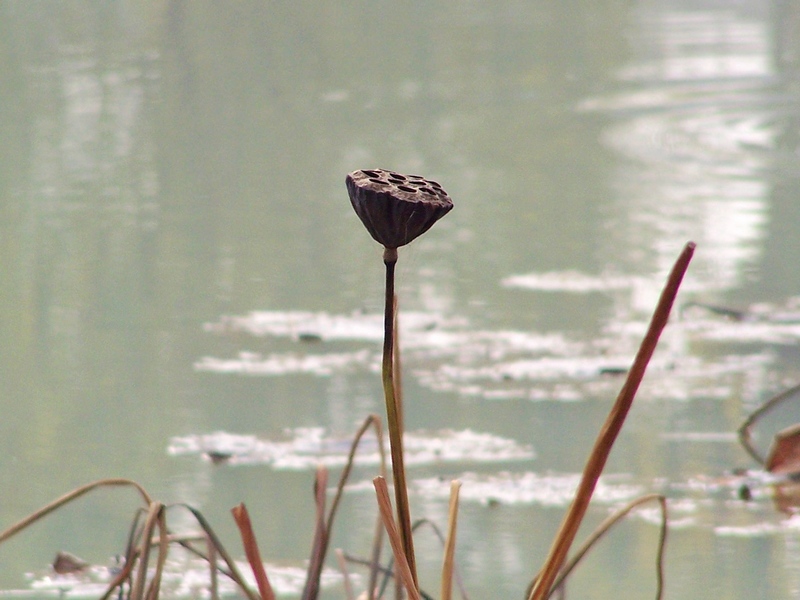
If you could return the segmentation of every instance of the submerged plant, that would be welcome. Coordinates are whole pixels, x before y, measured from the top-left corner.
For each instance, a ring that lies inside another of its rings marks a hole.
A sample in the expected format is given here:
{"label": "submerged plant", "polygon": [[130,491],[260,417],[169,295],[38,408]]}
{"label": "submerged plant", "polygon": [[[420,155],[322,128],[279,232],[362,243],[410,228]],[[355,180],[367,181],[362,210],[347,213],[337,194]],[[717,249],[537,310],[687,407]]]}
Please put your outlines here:
{"label": "submerged plant", "polygon": [[417,582],[403,454],[402,438],[403,432],[402,406],[394,370],[395,322],[396,301],[394,291],[395,267],[397,260],[397,248],[407,244],[427,231],[439,219],[452,209],[453,203],[440,184],[417,175],[405,175],[382,169],[356,170],[346,176],[346,184],[353,208],[373,238],[384,246],[383,260],[386,268],[384,336],[382,376],[387,416],[398,527],[403,552],[416,588]]}

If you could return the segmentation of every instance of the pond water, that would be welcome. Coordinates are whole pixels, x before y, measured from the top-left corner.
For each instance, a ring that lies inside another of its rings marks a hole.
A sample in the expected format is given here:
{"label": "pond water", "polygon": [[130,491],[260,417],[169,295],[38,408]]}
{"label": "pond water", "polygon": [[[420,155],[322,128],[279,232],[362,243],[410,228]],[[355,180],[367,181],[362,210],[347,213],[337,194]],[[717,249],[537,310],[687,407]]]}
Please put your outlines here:
{"label": "pond water", "polygon": [[[343,177],[358,168],[387,168],[437,179],[454,199],[455,209],[424,236],[399,252],[398,282],[412,516],[445,525],[449,479],[463,481],[457,556],[471,598],[519,598],[543,560],[593,440],[631,362],[668,270],[687,240],[698,246],[673,315],[612,456],[581,534],[636,496],[656,491],[668,497],[671,523],[666,558],[667,598],[786,599],[800,597],[800,516],[775,502],[775,489],[737,442],[736,429],[763,400],[800,382],[800,245],[796,231],[800,220],[800,11],[796,3],[687,1],[589,2],[264,2],[0,2],[0,227],[2,291],[0,343],[0,529],[71,489],[104,476],[135,479],[162,502],[187,502],[202,510],[235,556],[242,554],[229,509],[245,501],[271,571],[290,591],[311,545],[313,471],[323,463],[338,477],[351,436],[369,413],[383,413],[379,374],[383,272],[381,252],[350,208]],[[137,499],[131,492],[97,491],[0,545],[0,588],[47,596],[47,566],[61,549],[101,566],[122,550]],[[585,562],[569,583],[569,598],[643,598],[655,594],[656,506],[635,512]],[[374,525],[376,445],[366,440],[335,529],[333,545],[365,557]],[[441,552],[437,539],[423,528],[416,542],[423,586],[435,592]],[[755,443],[765,452],[774,431],[800,420],[797,402],[758,426]],[[177,510],[169,517],[175,531],[193,531],[189,517]],[[343,597],[341,580],[332,572],[325,596]],[[707,306],[741,310],[733,319]]]}

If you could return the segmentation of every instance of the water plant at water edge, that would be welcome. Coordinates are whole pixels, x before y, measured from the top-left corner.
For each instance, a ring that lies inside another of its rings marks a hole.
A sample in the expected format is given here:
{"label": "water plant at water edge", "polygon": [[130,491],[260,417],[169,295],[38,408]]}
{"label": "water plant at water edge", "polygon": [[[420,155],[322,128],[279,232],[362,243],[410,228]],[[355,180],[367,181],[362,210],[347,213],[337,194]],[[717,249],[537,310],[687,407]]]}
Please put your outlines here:
{"label": "water plant at water edge", "polygon": [[[452,209],[453,203],[440,184],[417,175],[405,175],[382,169],[352,171],[345,179],[352,206],[371,236],[384,246],[383,260],[386,268],[385,286],[384,335],[382,363],[382,378],[386,409],[399,537],[414,589],[418,586],[414,554],[403,451],[403,409],[399,383],[395,370],[396,321],[395,268],[398,256],[397,249],[423,234]],[[381,495],[383,490],[378,483],[375,490]]]}
{"label": "water plant at water edge", "polygon": [[[351,204],[373,238],[384,246],[385,292],[382,380],[390,445],[395,507],[390,499],[381,418],[369,414],[355,435],[331,502],[327,504],[328,470],[319,465],[314,484],[315,517],[311,521],[313,531],[310,558],[306,566],[301,600],[316,600],[321,594],[323,568],[331,540],[333,523],[354,464],[357,449],[367,431],[374,431],[380,460],[380,474],[372,480],[377,498],[378,514],[370,557],[360,558],[337,550],[348,600],[355,598],[347,570],[347,562],[369,567],[369,580],[363,597],[372,600],[386,597],[390,580],[397,584],[395,598],[400,598],[404,587],[409,600],[431,600],[432,595],[421,589],[417,575],[412,534],[419,525],[431,525],[444,546],[440,600],[450,600],[453,583],[459,583],[454,560],[460,481],[451,482],[447,529],[444,536],[428,519],[411,520],[405,469],[403,407],[397,332],[397,301],[394,290],[398,248],[416,239],[453,208],[451,199],[438,183],[416,176],[378,169],[351,172],[346,179]],[[118,569],[107,578],[103,599],[115,595],[126,600],[156,600],[164,592],[163,575],[170,546],[178,545],[203,560],[209,574],[210,597],[218,597],[218,573],[233,581],[237,592],[252,600],[274,600],[277,594],[268,577],[245,503],[232,509],[256,592],[199,511],[180,503],[180,510],[188,510],[201,530],[200,534],[174,535],[167,527],[168,506],[151,498],[139,484],[125,479],[107,479],[77,488],[0,533],[0,544],[49,514],[101,487],[128,487],[137,491],[143,503],[134,516],[124,553],[119,556]],[[672,269],[635,358],[619,394],[599,432],[571,504],[542,567],[530,583],[524,597],[528,600],[545,600],[558,593],[569,574],[606,531],[644,503],[658,502],[661,510],[661,529],[656,556],[657,574],[656,599],[663,597],[663,556],[666,537],[667,506],[665,496],[651,493],[636,499],[605,520],[572,557],[568,555],[614,443],[622,427],[668,318],[695,248],[691,242],[687,243]],[[87,565],[62,552],[58,555],[71,564],[53,569],[83,569]],[[394,561],[381,563],[384,532],[388,537]],[[208,455],[214,464],[225,464],[224,455]]]}
{"label": "water plant at water edge", "polygon": [[[623,385],[599,433],[585,466],[581,480],[571,505],[564,517],[543,567],[530,586],[528,600],[546,600],[554,590],[554,583],[566,560],[567,554],[585,514],[594,491],[617,436],[621,430],[662,332],[666,326],[681,283],[695,250],[695,243],[688,242],[673,267],[655,309],[648,328]],[[663,577],[659,565],[659,582],[657,598],[661,598]]]}

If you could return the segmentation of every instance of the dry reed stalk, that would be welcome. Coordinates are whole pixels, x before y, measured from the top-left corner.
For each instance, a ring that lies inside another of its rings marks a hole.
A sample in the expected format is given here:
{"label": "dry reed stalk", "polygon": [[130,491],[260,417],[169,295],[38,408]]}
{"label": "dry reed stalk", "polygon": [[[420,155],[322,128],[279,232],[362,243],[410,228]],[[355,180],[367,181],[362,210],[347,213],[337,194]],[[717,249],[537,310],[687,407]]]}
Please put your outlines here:
{"label": "dry reed stalk", "polygon": [[342,574],[346,600],[355,600],[355,596],[353,590],[349,571],[347,567],[347,564],[343,550],[336,548],[335,553],[340,570]]}
{"label": "dry reed stalk", "polygon": [[451,600],[452,594],[452,587],[454,567],[454,559],[457,525],[457,521],[459,494],[461,483],[458,481],[451,481],[449,509],[448,514],[448,526],[445,544],[441,582],[441,592],[440,596],[441,600]]}
{"label": "dry reed stalk", "polygon": [[145,596],[145,588],[149,564],[149,559],[152,539],[159,516],[163,513],[164,505],[158,502],[155,502],[150,505],[142,532],[142,534],[139,538],[138,553],[139,557],[137,573],[134,579],[130,594],[131,600],[142,600]]}
{"label": "dry reed stalk", "polygon": [[[151,592],[156,592],[160,582],[161,571],[166,557],[166,540],[168,535],[163,520],[163,504],[153,501],[149,494],[135,481],[122,478],[107,478],[80,486],[44,506],[8,528],[0,534],[0,543],[4,542],[41,519],[62,507],[94,490],[105,487],[132,487],[138,492],[147,508],[152,527],[158,524],[164,542],[159,542],[160,552],[154,578],[151,583]],[[143,554],[145,555],[145,564],[149,555],[150,542],[146,543],[147,550],[133,540],[142,539],[143,525],[141,529],[137,526],[138,516],[132,527],[125,562],[119,574],[112,581],[100,600],[106,600],[115,589],[131,578],[138,557],[140,561]],[[141,575],[137,578],[138,586],[136,590],[137,600],[144,598],[146,577]],[[133,596],[133,583],[132,581],[129,596]]]}
{"label": "dry reed stalk", "polygon": [[634,509],[644,504],[655,500],[659,503],[661,511],[661,520],[656,558],[656,576],[657,580],[656,593],[656,600],[662,600],[664,585],[664,567],[663,563],[667,534],[667,505],[665,496],[658,494],[647,494],[632,501],[605,519],[584,542],[575,554],[567,562],[559,573],[553,585],[551,593],[559,589],[571,573],[585,556],[602,537],[617,523],[624,518]]}
{"label": "dry reed stalk", "polygon": [[393,551],[398,577],[406,589],[410,600],[420,600],[420,595],[403,547],[401,537],[394,523],[393,511],[385,478],[377,477],[372,480],[376,491],[379,510]]}
{"label": "dry reed stalk", "polygon": [[666,324],[681,282],[694,252],[695,244],[689,241],[684,248],[670,273],[655,310],[648,329],[623,386],[599,434],[585,467],[574,499],[555,538],[543,567],[532,587],[527,600],[543,600],[548,597],[554,581],[565,560],[567,554],[587,509],[597,482],[601,474],[614,442],[624,422],[659,338]]}
{"label": "dry reed stalk", "polygon": [[[125,581],[129,582],[128,598],[145,599],[157,598],[159,592],[161,579],[170,544],[175,543],[181,545],[202,558],[215,562],[215,558],[210,558],[191,546],[190,541],[198,536],[175,536],[168,533],[166,522],[166,507],[162,503],[154,501],[141,485],[132,480],[121,478],[107,478],[80,486],[42,507],[0,533],[0,543],[4,542],[41,519],[62,507],[96,489],[107,487],[132,487],[139,493],[146,507],[145,512],[140,508],[131,524],[125,555],[124,563],[99,600],[107,600]],[[179,504],[192,513],[206,534],[209,541],[226,563],[228,570],[219,570],[237,584],[249,600],[259,600],[258,596],[248,588],[234,561],[224,548],[211,527],[199,511],[185,504]],[[158,545],[158,559],[151,573],[150,583],[146,586],[150,556],[150,548]],[[144,522],[139,519],[146,514]],[[137,571],[135,581],[133,571]]]}
{"label": "dry reed stalk", "polygon": [[[180,504],[175,506],[180,506],[188,510],[195,518],[215,547],[217,552],[227,565],[228,571],[221,571],[227,576],[235,582],[248,598],[248,600],[263,600],[253,591],[249,587],[244,580],[243,576],[238,569],[234,560],[227,551],[210,525],[200,511],[186,504]],[[192,548],[188,548],[193,552],[202,556],[202,553]]]}
{"label": "dry reed stalk", "polygon": [[111,478],[96,481],[79,487],[67,493],[21,520],[0,533],[0,543],[4,542],[12,537],[35,522],[61,507],[95,489],[102,487],[133,487],[138,491],[147,506],[151,505],[153,501],[147,492],[137,483],[131,480],[119,478]]}
{"label": "dry reed stalk", "polygon": [[[340,476],[330,509],[326,517],[324,512],[325,508],[325,493],[327,486],[327,470],[324,474],[324,481],[321,480],[322,474],[318,470],[315,488],[315,504],[317,508],[317,517],[315,529],[315,534],[306,582],[302,596],[303,600],[315,600],[319,595],[321,575],[325,557],[328,549],[333,524],[345,487],[353,468],[356,451],[365,433],[371,428],[375,429],[380,458],[380,474],[385,477],[386,471],[386,459],[383,441],[381,423],[378,415],[368,415],[356,433],[352,442],[344,468]],[[373,553],[375,562],[379,562],[382,531],[379,521],[376,530],[376,547]],[[377,570],[373,567],[370,578],[370,590],[374,590],[377,579]]]}
{"label": "dry reed stalk", "polygon": [[107,600],[118,587],[120,596],[124,585],[127,580],[129,590],[128,599],[133,586],[133,573],[140,551],[139,542],[144,526],[140,519],[148,513],[140,508],[135,512],[133,520],[131,524],[126,545],[123,564],[119,572],[109,585],[100,600]]}
{"label": "dry reed stalk", "polygon": [[[168,534],[166,522],[166,507],[161,504],[161,509],[157,511],[154,520],[155,523],[148,535],[143,541],[143,543],[149,540],[159,549],[157,562],[145,598],[148,600],[158,600],[160,593],[160,586],[169,550]],[[158,543],[155,543],[155,528],[157,527],[160,533]]]}
{"label": "dry reed stalk", "polygon": [[243,502],[231,510],[232,513],[240,532],[246,556],[253,572],[262,600],[275,600],[275,596],[264,568],[260,553],[247,510]]}
{"label": "dry reed stalk", "polygon": [[218,574],[217,553],[216,548],[210,536],[206,535],[207,559],[209,567],[209,588],[210,600],[219,600],[218,583]]}
{"label": "dry reed stalk", "polygon": [[318,596],[322,569],[328,545],[329,532],[326,526],[326,493],[328,474],[326,467],[320,466],[316,472],[314,490],[316,512],[315,525],[315,531],[305,585],[301,598],[305,600],[315,600]]}

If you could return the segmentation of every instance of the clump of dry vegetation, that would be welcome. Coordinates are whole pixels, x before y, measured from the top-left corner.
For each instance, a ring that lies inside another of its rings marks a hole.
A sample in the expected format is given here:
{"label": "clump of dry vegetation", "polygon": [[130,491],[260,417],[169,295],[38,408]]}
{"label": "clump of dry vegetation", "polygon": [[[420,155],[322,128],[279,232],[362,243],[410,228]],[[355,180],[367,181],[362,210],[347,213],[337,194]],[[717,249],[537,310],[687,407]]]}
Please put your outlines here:
{"label": "clump of dry vegetation", "polygon": [[[394,291],[394,270],[399,248],[423,233],[452,208],[452,201],[436,181],[379,169],[369,169],[348,174],[346,181],[351,203],[372,237],[384,246],[383,260],[386,267],[384,334],[382,371],[394,493],[394,507],[389,492],[381,418],[369,414],[354,436],[347,461],[328,505],[328,471],[321,466],[317,471],[314,484],[315,514],[313,518],[313,539],[302,599],[314,600],[320,596],[321,578],[338,507],[361,439],[372,429],[381,452],[381,465],[374,481],[379,514],[369,559],[357,559],[337,550],[347,598],[354,598],[348,570],[354,563],[366,566],[369,574],[363,597],[373,600],[385,597],[394,586],[396,598],[404,594],[413,600],[433,597],[419,587],[416,571],[413,538],[414,526],[409,509],[403,447],[403,409],[399,351],[396,334],[397,301]],[[130,600],[154,600],[160,597],[164,568],[170,548],[180,546],[208,563],[211,598],[218,597],[218,577],[228,577],[249,600],[270,600],[275,597],[244,503],[231,510],[240,532],[242,545],[258,590],[251,590],[246,578],[202,514],[188,505],[169,507],[151,497],[138,483],[123,479],[108,479],[94,482],[71,491],[0,533],[0,544],[51,513],[99,488],[126,487],[137,490],[142,505],[135,513],[117,574],[108,583],[103,600],[113,595]],[[666,498],[652,493],[632,502],[604,521],[571,558],[567,557],[616,438],[621,429],[668,318],[683,277],[694,252],[694,244],[688,242],[671,271],[647,331],[620,392],[600,432],[586,464],[574,500],[567,511],[545,562],[525,592],[527,600],[544,600],[557,591],[582,558],[607,530],[643,503],[657,502],[661,507],[662,525],[657,552],[657,599],[663,592],[662,558],[666,534]],[[455,480],[451,485],[448,521],[443,532],[435,528],[442,541],[443,552],[439,599],[450,600],[454,583],[459,583],[455,558],[459,492],[460,484]],[[167,521],[168,510],[189,510],[202,533],[191,536],[172,535]],[[80,570],[86,563],[63,558],[62,568]],[[393,555],[386,561],[381,556],[387,538]]]}

